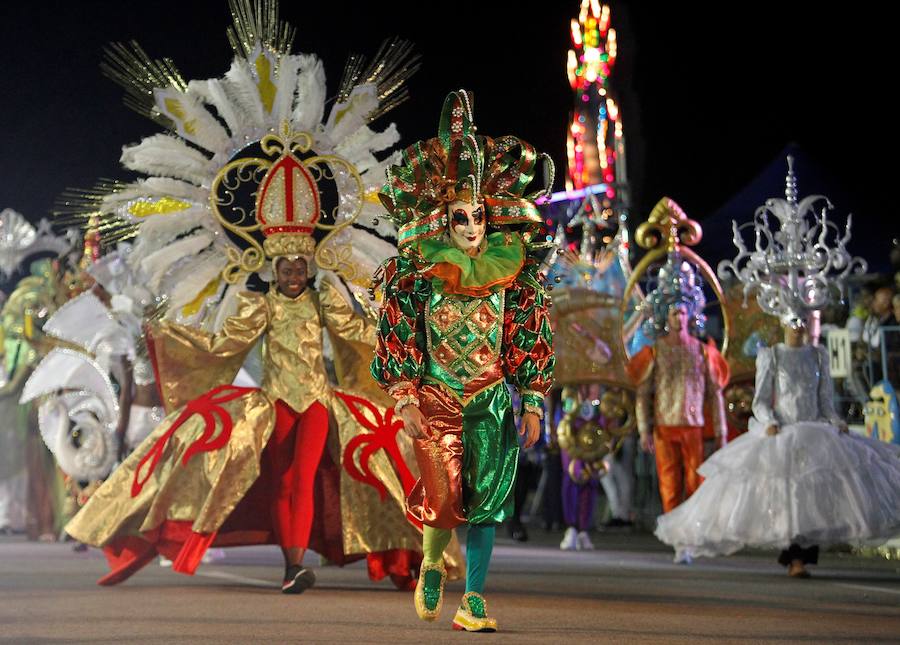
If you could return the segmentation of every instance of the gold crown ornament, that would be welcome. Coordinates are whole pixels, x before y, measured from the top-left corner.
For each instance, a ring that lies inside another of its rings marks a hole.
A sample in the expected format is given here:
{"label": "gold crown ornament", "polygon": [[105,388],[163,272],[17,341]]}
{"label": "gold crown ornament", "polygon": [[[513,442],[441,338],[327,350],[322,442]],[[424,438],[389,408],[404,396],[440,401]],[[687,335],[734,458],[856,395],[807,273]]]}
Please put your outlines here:
{"label": "gold crown ornament", "polygon": [[[225,229],[242,239],[247,245],[242,252],[231,249],[222,275],[226,281],[233,284],[244,274],[259,271],[267,258],[273,261],[281,257],[305,258],[321,268],[338,272],[352,280],[355,267],[349,260],[351,252],[349,245],[336,243],[331,239],[341,230],[356,221],[362,209],[366,191],[363,181],[354,165],[337,155],[306,155],[312,148],[313,136],[306,132],[293,132],[286,120],[277,134],[269,134],[260,140],[260,149],[265,156],[249,156],[236,159],[224,166],[215,177],[210,194],[210,204],[213,214]],[[328,214],[323,209],[322,190],[331,183],[338,203]],[[255,194],[254,208],[249,214],[240,195]],[[314,233],[325,230],[325,234],[318,242]]]}

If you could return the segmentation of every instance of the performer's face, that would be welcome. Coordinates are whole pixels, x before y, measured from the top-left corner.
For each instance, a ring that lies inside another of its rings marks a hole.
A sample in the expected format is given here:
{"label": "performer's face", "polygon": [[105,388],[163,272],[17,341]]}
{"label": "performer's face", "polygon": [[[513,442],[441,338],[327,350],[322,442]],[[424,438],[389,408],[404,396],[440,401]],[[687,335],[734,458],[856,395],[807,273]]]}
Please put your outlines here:
{"label": "performer's face", "polygon": [[784,325],[784,332],[785,344],[790,347],[801,347],[805,342],[806,327],[803,325],[793,325],[788,324]]}
{"label": "performer's face", "polygon": [[471,255],[476,254],[485,235],[486,219],[483,204],[473,204],[458,200],[450,203],[448,207],[449,230],[452,243],[461,250]]}
{"label": "performer's face", "polygon": [[669,331],[672,333],[679,334],[683,330],[687,329],[688,321],[688,315],[687,308],[683,305],[677,305],[669,308],[667,316],[667,320]]}
{"label": "performer's face", "polygon": [[308,282],[307,263],[305,259],[301,258],[294,260],[287,258],[280,258],[276,264],[276,280],[278,289],[281,293],[289,298],[297,298],[305,289]]}

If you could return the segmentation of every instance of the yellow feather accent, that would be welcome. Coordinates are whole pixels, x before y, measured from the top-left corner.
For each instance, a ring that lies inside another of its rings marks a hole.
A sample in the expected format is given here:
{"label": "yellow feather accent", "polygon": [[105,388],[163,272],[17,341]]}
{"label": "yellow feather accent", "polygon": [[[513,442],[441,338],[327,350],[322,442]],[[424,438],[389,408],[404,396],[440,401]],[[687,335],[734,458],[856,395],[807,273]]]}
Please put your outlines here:
{"label": "yellow feather accent", "polygon": [[157,199],[143,198],[135,200],[129,203],[127,209],[130,214],[135,217],[144,217],[163,214],[169,214],[190,208],[192,204],[189,202],[169,197],[164,197]]}
{"label": "yellow feather accent", "polygon": [[190,316],[198,313],[204,301],[208,298],[214,295],[217,291],[221,282],[221,277],[216,277],[208,283],[204,289],[189,303],[182,308],[183,315]]}
{"label": "yellow feather accent", "polygon": [[255,67],[259,80],[257,85],[261,100],[267,112],[271,114],[277,89],[271,78],[272,74],[272,62],[264,53],[260,53],[255,62]]}

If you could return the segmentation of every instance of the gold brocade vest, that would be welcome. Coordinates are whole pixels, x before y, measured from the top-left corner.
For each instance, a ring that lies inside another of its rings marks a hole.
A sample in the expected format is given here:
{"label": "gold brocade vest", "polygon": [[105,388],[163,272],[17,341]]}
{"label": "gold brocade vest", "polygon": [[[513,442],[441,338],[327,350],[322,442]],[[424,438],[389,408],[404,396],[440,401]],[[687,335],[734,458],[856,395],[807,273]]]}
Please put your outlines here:
{"label": "gold brocade vest", "polygon": [[654,400],[654,421],[656,426],[704,426],[703,409],[706,391],[707,373],[708,369],[705,355],[700,342],[694,342],[687,345],[671,345],[660,341],[656,346],[655,366],[653,375],[655,395]]}
{"label": "gold brocade vest", "polygon": [[296,299],[290,299],[273,290],[266,294],[265,299],[268,310],[268,325],[263,342],[263,374],[261,388],[272,400],[281,399],[297,412],[303,412],[314,402],[327,400],[331,393],[322,352],[323,323],[320,316],[316,293],[308,289]]}

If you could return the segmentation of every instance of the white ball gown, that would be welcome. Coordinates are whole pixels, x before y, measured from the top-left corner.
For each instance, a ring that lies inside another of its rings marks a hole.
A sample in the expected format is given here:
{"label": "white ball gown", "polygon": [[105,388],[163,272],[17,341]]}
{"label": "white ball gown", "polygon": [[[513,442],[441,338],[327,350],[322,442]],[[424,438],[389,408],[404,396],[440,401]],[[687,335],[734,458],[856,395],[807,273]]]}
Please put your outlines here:
{"label": "white ball gown", "polygon": [[[706,479],[692,497],[658,520],[656,535],[661,541],[697,556],[728,555],[746,546],[782,549],[793,543],[804,546],[843,543],[880,543],[900,534],[900,455],[897,446],[851,434],[841,434],[836,426],[841,423],[832,406],[832,386],[825,349],[809,346],[793,348],[780,344],[760,351],[756,362],[756,390],[748,432],[711,456],[698,471]],[[767,426],[778,425],[779,434],[766,436]]]}

